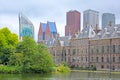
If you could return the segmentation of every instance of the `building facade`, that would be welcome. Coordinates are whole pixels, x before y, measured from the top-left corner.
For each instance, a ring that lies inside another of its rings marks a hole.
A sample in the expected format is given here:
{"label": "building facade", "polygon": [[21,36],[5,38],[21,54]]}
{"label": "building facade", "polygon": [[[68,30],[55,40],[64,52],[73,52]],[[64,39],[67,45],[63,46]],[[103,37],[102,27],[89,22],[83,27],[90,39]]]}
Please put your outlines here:
{"label": "building facade", "polygon": [[102,29],[109,24],[111,24],[113,27],[115,24],[115,15],[111,13],[103,13],[102,16]]}
{"label": "building facade", "polygon": [[90,24],[93,28],[93,29],[97,26],[99,26],[99,12],[98,11],[94,11],[94,10],[89,9],[83,12],[83,28],[87,27],[85,26],[90,26]]}
{"label": "building facade", "polygon": [[32,23],[26,16],[21,13],[19,15],[19,40],[22,40],[24,38],[22,37],[28,36],[34,39],[34,27]]}
{"label": "building facade", "polygon": [[66,17],[66,21],[65,32],[65,36],[68,36],[73,35],[78,32],[80,32],[81,26],[81,13],[75,10],[73,11],[71,11],[67,12]]}
{"label": "building facade", "polygon": [[94,31],[92,26],[89,26],[83,29],[78,35],[74,35],[71,37],[57,37],[57,39],[49,41],[49,43],[51,44],[47,45],[50,50],[50,53],[53,55],[55,63],[58,65],[64,62],[68,63],[71,67],[81,67],[85,68],[88,67],[92,67],[94,66],[98,70],[120,71],[120,25],[115,26],[109,25],[102,29],[102,30],[97,32],[97,33]]}

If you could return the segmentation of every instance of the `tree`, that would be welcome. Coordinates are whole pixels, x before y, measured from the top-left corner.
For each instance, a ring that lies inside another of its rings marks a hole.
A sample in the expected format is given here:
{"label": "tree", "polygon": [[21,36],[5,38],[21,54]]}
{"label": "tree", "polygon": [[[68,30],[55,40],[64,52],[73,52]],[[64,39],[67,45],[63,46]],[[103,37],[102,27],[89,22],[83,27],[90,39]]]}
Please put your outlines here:
{"label": "tree", "polygon": [[10,55],[12,55],[10,54],[15,52],[16,45],[18,42],[18,36],[16,34],[12,33],[11,32],[7,27],[4,28],[0,29],[0,38],[1,36],[0,41],[0,56],[1,54],[0,59],[1,63],[6,64],[8,63]]}
{"label": "tree", "polygon": [[50,68],[54,66],[54,65],[52,57],[49,52],[47,48],[48,47],[46,47],[43,45],[42,44],[38,45],[37,45],[33,39],[29,37],[25,37],[21,43],[20,41],[16,48],[16,52],[18,53],[22,53],[23,55],[23,62],[22,60],[23,64],[22,63],[23,67],[23,71],[26,72],[35,72],[42,73],[51,71],[52,68]]}
{"label": "tree", "polygon": [[54,65],[53,59],[51,55],[48,50],[48,48],[42,44],[39,44],[37,45],[38,53],[33,56],[33,61],[35,61],[33,67],[32,65],[32,70],[33,68],[35,72],[44,72],[42,73],[47,72],[48,72],[52,70],[52,68]]}
{"label": "tree", "polygon": [[23,71],[27,72],[31,72],[31,68],[33,59],[32,60],[33,55],[37,53],[37,46],[35,42],[32,38],[28,37],[25,37],[22,42],[19,42],[16,48],[16,52],[18,53],[22,53],[23,55]]}
{"label": "tree", "polygon": [[20,67],[21,66],[22,68],[23,64],[22,61],[23,63],[23,54],[21,53],[13,53],[10,57],[9,65],[12,66],[19,66]]}

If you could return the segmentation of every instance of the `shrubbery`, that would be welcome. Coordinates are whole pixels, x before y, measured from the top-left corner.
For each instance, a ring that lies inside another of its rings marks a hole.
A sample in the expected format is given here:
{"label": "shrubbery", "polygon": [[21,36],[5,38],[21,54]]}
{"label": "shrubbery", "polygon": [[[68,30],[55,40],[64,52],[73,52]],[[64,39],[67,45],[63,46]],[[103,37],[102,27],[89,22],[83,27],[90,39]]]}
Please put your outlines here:
{"label": "shrubbery", "polygon": [[65,73],[66,72],[70,72],[70,68],[66,66],[64,66],[63,64],[57,67],[57,71],[60,72]]}
{"label": "shrubbery", "polygon": [[23,70],[19,67],[15,66],[7,66],[3,65],[1,66],[0,67],[0,73],[21,73],[22,71]]}

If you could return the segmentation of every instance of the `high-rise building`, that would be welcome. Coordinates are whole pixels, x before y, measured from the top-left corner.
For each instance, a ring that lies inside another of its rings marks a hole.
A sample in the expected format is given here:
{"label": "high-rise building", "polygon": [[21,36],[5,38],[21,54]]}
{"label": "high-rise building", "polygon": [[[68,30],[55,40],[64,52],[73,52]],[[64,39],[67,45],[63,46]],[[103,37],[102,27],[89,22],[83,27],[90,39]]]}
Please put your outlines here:
{"label": "high-rise building", "polygon": [[81,23],[81,19],[80,21],[81,17],[81,16],[80,12],[79,12],[75,10],[67,12],[66,17],[66,21],[65,32],[65,36],[70,36],[71,34],[71,36],[75,34],[76,33],[80,32],[81,25],[80,27]]}
{"label": "high-rise building", "polygon": [[32,23],[26,16],[21,13],[19,15],[19,40],[22,40],[24,38],[22,37],[28,36],[34,39],[34,27]]}
{"label": "high-rise building", "polygon": [[44,41],[48,40],[52,38],[56,38],[57,37],[57,33],[56,24],[55,22],[48,22],[46,23],[40,23],[40,25],[38,35],[38,42]]}
{"label": "high-rise building", "polygon": [[116,25],[115,24],[115,15],[111,13],[103,13],[102,16],[102,29],[106,26],[110,24],[112,26]]}
{"label": "high-rise building", "polygon": [[96,26],[99,26],[99,12],[98,11],[94,11],[94,10],[89,9],[83,12],[83,28],[85,28],[87,26],[92,26],[94,30]]}

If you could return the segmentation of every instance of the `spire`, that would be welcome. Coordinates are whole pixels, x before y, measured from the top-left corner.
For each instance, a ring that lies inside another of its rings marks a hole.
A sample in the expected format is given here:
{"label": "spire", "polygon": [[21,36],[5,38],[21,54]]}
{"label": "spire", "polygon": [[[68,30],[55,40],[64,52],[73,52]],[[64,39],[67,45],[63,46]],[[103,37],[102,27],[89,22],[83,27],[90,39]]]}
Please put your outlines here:
{"label": "spire", "polygon": [[96,24],[96,26],[94,30],[96,34],[100,31],[100,30],[98,26],[98,24]]}

